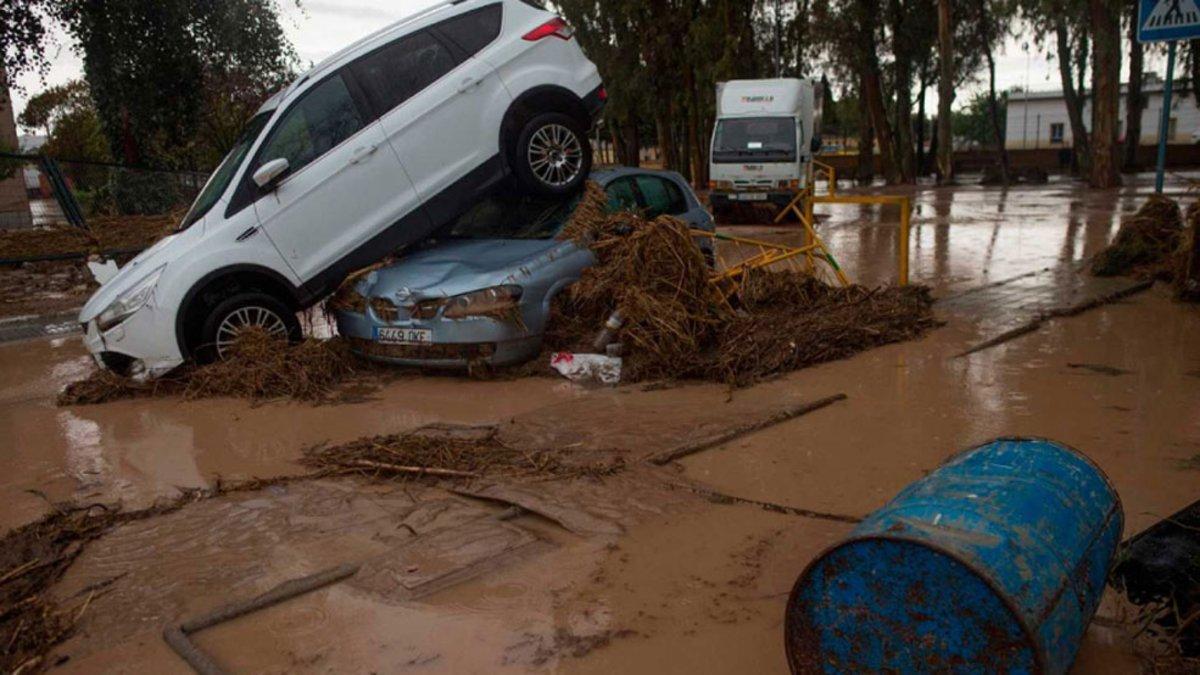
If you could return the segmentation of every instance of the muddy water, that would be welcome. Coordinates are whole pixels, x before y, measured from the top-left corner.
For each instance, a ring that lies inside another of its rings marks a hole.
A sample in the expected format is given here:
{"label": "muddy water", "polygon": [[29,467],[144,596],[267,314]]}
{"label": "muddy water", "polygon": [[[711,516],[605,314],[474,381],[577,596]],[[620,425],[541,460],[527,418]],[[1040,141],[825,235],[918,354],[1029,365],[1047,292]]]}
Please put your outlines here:
{"label": "muddy water", "polygon": [[[1119,191],[1091,191],[1057,177],[1049,185],[1006,189],[966,185],[954,188],[888,189],[912,199],[911,280],[932,286],[943,293],[1006,279],[1032,271],[1082,261],[1105,247],[1115,233],[1121,214],[1134,211],[1142,202],[1150,184],[1147,176],[1138,176]],[[894,282],[898,269],[897,247],[898,209],[892,206],[862,205],[817,205],[818,233],[852,280],[872,286]],[[796,245],[804,241],[795,226],[741,226],[729,229],[733,234]],[[1168,182],[1168,195],[1186,200],[1185,179],[1178,175]]]}
{"label": "muddy water", "polygon": [[[663,446],[784,403],[846,392],[848,401],[683,461],[677,472],[730,495],[830,513],[864,515],[958,450],[1000,435],[1048,435],[1086,451],[1106,470],[1122,493],[1130,534],[1195,499],[1200,490],[1200,310],[1177,306],[1158,290],[1070,319],[1054,320],[1036,334],[960,360],[951,357],[982,336],[979,324],[963,316],[921,341],[896,345],[782,378],[733,395],[716,386],[587,392],[549,380],[480,383],[432,378],[394,382],[365,403],[320,408],[272,403],[253,409],[240,402],[139,401],[61,410],[51,404],[56,389],[88,366],[76,340],[0,345],[0,429],[10,441],[0,459],[0,495],[7,503],[0,526],[24,522],[45,507],[25,489],[39,489],[54,497],[120,497],[134,502],[223,476],[288,474],[303,444],[402,430],[430,421],[496,421],[523,415],[540,421],[535,436],[573,446],[553,433],[562,426],[593,446]],[[400,600],[344,583],[206,632],[196,641],[239,672],[472,672],[515,671],[611,672],[785,672],[781,632],[785,596],[803,567],[851,526],[695,499],[667,506],[659,494],[624,490],[611,501],[645,507],[619,536],[582,536],[529,516],[514,522],[543,543],[480,577],[417,599]],[[1028,190],[918,190],[913,276],[946,292],[1082,260],[1112,237],[1119,214],[1137,206],[1127,190],[1115,195],[1055,185]],[[265,527],[268,517],[169,521],[113,541],[120,556],[85,559],[73,573],[152,567],[153,559],[134,565],[140,542],[190,541],[187,532],[207,532],[222,545],[223,560],[257,572],[231,576],[191,573],[182,562],[170,569],[180,580],[145,569],[143,587],[114,590],[116,600],[153,589],[193,588],[192,612],[291,575],[385,547],[400,529],[381,515],[359,530],[342,532],[337,508],[283,514],[290,527]],[[159,622],[124,625],[119,615],[89,618],[80,637],[63,647],[72,672],[186,672],[161,642]],[[855,277],[884,282],[893,271],[895,227],[862,225],[872,212],[839,206],[826,224],[830,246]],[[1079,657],[1078,673],[1132,672],[1129,650],[1120,631],[1094,626]],[[326,540],[309,535],[303,523],[337,536]]]}
{"label": "muddy water", "polygon": [[0,530],[27,522],[44,512],[47,500],[26,491],[36,488],[51,500],[120,501],[134,509],[183,488],[207,486],[218,477],[233,479],[285,475],[300,471],[294,463],[302,448],[323,442],[340,442],[368,435],[394,433],[437,421],[468,424],[498,422],[525,411],[572,398],[579,393],[555,381],[538,379],[510,382],[479,382],[449,377],[406,379],[365,395],[365,400],[354,405],[314,406],[303,404],[271,403],[255,406],[236,400],[185,401],[175,398],[115,402],[99,406],[55,407],[54,397],[66,383],[84,376],[92,367],[77,337],[49,341],[32,341],[0,345],[0,435],[7,450],[0,454],[0,497],[6,505],[0,515]]}

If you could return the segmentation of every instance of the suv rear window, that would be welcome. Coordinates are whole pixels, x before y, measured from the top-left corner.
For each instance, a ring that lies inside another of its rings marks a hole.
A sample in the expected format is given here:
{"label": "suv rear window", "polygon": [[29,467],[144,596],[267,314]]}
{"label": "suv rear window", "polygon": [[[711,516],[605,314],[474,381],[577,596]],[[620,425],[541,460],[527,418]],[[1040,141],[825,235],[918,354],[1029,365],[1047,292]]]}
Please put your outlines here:
{"label": "suv rear window", "polygon": [[493,4],[455,17],[437,25],[436,29],[452,41],[469,56],[478,52],[497,38],[501,30],[502,14],[502,4]]}
{"label": "suv rear window", "polygon": [[385,113],[395,108],[455,68],[458,63],[447,47],[431,33],[423,31],[400,39],[363,57],[350,66],[364,88],[368,97],[379,113]]}

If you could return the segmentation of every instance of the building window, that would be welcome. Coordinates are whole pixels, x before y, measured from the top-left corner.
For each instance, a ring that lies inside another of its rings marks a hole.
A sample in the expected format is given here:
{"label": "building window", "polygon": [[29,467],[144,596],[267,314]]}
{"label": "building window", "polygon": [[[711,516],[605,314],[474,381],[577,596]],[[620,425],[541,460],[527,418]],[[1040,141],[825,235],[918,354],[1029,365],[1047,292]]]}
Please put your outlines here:
{"label": "building window", "polygon": [[1061,144],[1064,142],[1065,126],[1063,123],[1054,123],[1050,125],[1050,142],[1053,144]]}

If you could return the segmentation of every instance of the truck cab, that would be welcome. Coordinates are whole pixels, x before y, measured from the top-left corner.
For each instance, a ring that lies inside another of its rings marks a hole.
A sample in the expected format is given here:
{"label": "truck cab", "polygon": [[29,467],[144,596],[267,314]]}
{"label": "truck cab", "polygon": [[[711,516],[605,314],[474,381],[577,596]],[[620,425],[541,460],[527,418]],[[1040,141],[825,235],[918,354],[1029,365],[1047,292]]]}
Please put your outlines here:
{"label": "truck cab", "polygon": [[816,85],[810,80],[787,78],[780,79],[728,81],[717,85],[717,114],[712,137],[710,160],[710,197],[713,211],[719,213],[735,203],[770,203],[784,207],[806,186],[815,148],[819,147],[819,98]]}

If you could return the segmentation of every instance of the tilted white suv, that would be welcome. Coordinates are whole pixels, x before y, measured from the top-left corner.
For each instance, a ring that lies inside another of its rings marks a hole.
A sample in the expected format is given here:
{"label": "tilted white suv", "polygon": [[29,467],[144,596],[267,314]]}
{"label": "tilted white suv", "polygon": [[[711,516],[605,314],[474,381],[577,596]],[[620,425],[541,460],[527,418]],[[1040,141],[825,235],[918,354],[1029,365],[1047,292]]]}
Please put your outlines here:
{"label": "tilted white suv", "polygon": [[561,19],[523,0],[458,0],[441,4],[387,28],[332,56],[265,104],[209,180],[177,231],[134,259],[98,290],[81,312],[88,347],[103,367],[140,377],[155,377],[191,358],[203,361],[221,356],[239,330],[252,324],[295,339],[301,331],[295,313],[320,301],[350,273],[405,245],[425,238],[506,179],[517,189],[553,194],[577,190],[591,170],[591,150],[586,133],[607,98],[599,75]]}

